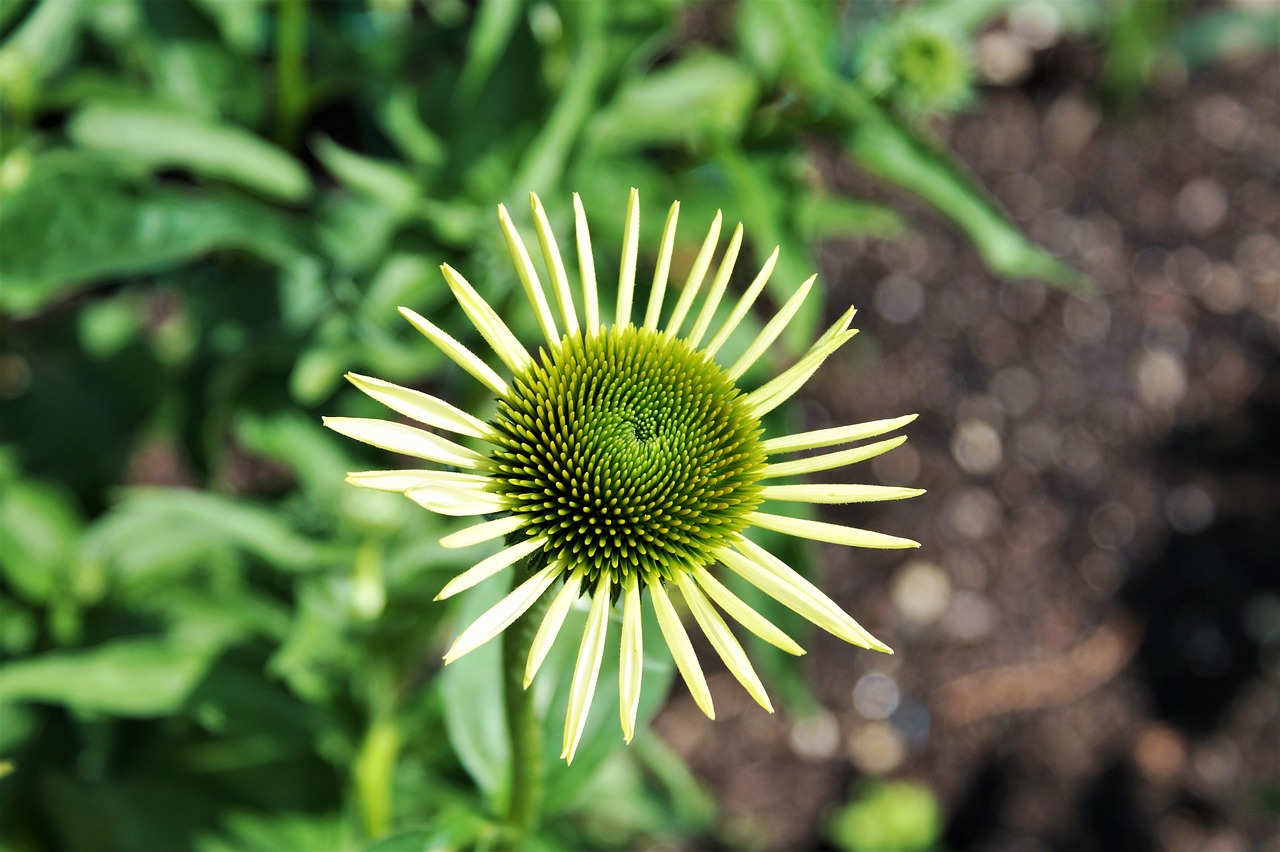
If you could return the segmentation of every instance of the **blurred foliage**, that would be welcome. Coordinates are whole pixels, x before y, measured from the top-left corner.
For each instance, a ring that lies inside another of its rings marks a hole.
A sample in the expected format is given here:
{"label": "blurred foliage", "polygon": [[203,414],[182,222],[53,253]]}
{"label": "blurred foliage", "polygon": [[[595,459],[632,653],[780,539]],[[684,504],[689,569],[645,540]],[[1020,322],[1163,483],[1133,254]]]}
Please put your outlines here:
{"label": "blurred foliage", "polygon": [[[686,223],[674,263],[686,269],[717,207],[743,217],[757,259],[782,246],[774,281],[786,295],[809,273],[817,239],[900,235],[907,225],[894,209],[831,191],[809,151],[824,144],[886,183],[918,196],[962,229],[994,272],[1084,288],[1081,276],[1029,242],[917,120],[919,112],[955,108],[968,90],[969,38],[1009,2],[929,2],[902,21],[893,4],[745,1],[732,5],[636,0],[611,3],[431,0],[3,0],[0,6],[0,532],[0,839],[8,849],[409,849],[483,846],[494,837],[493,806],[505,795],[497,668],[482,650],[440,673],[441,643],[498,588],[432,605],[444,580],[479,557],[435,544],[452,526],[393,496],[343,486],[344,472],[387,463],[322,430],[318,413],[377,416],[373,402],[338,390],[348,369],[427,387],[484,416],[492,407],[401,323],[394,306],[408,304],[474,343],[435,270],[442,261],[466,271],[520,334],[532,332],[492,212],[504,200],[521,216],[527,191],[540,191],[562,232],[574,189],[590,211],[601,258],[617,253],[627,187],[637,186],[651,211],[679,197]],[[573,767],[551,761],[548,845],[628,845],[636,839],[707,835],[715,809],[677,760],[650,734],[621,751],[609,707],[598,705]],[[538,682],[549,726],[561,717],[571,646],[564,642]],[[757,647],[762,667],[793,708],[812,702],[796,670]],[[656,712],[672,673],[664,650],[647,659],[645,713]],[[823,308],[817,298],[789,329],[789,343],[811,339]],[[878,32],[926,34],[886,53],[867,40]],[[660,217],[648,215],[642,245],[656,246]],[[785,628],[791,621],[757,596],[750,600]]]}
{"label": "blurred foliage", "polygon": [[846,852],[922,852],[936,848],[942,834],[943,822],[941,809],[931,789],[923,784],[911,781],[871,783],[836,813],[831,822],[830,835],[837,848]]}

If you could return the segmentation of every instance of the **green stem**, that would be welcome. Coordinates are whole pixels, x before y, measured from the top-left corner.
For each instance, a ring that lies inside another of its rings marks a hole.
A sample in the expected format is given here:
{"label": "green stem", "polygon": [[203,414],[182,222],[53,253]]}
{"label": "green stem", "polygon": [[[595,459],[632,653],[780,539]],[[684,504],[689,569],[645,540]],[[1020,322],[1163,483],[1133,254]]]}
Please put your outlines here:
{"label": "green stem", "polygon": [[[547,608],[551,595],[545,595],[503,632],[502,641],[504,704],[510,747],[510,779],[506,812],[504,816],[506,827],[505,848],[516,850],[527,848],[527,840],[536,830],[542,801],[544,777],[542,720],[538,717],[533,700],[533,691],[524,687],[524,671],[530,647]],[[523,562],[513,578],[513,588],[543,568],[544,560],[540,551]]]}
{"label": "green stem", "polygon": [[293,145],[302,115],[306,107],[307,97],[304,63],[307,33],[307,15],[306,0],[279,0],[276,36],[277,109],[275,135],[276,142],[287,149]]}

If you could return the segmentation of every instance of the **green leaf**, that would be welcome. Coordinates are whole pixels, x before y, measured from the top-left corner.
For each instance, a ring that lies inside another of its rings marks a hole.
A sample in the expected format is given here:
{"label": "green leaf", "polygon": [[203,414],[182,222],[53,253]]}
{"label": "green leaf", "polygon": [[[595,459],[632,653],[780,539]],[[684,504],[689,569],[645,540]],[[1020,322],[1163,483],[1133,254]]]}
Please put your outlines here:
{"label": "green leaf", "polygon": [[153,168],[185,168],[200,176],[231,181],[269,197],[292,202],[304,201],[312,192],[311,179],[298,161],[286,152],[247,131],[227,124],[172,111],[162,107],[96,104],[82,109],[69,122],[68,135],[85,149],[110,152]]}
{"label": "green leaf", "polygon": [[70,562],[80,533],[81,522],[69,497],[53,485],[27,479],[5,477],[0,479],[0,555],[0,572],[22,598],[33,603],[47,602],[70,572]]}
{"label": "green leaf", "polygon": [[129,490],[120,504],[94,526],[85,539],[84,557],[117,574],[121,581],[145,587],[147,582],[161,582],[181,576],[221,554],[248,552],[275,567],[292,572],[319,568],[326,556],[316,544],[292,531],[281,515],[265,507],[206,492],[157,488]]}
{"label": "green leaf", "polygon": [[1217,62],[1236,60],[1274,50],[1280,47],[1280,7],[1260,4],[1255,7],[1222,8],[1201,14],[1186,24],[1172,39],[1173,46],[1193,69]]}
{"label": "green leaf", "polygon": [[740,137],[757,95],[755,77],[737,61],[717,53],[698,52],[686,56],[669,65],[623,84],[613,101],[595,117],[590,127],[591,140],[604,149],[659,144],[699,146],[714,140],[733,140]]}
{"label": "green leaf", "polygon": [[405,213],[419,197],[419,188],[416,182],[400,164],[378,160],[342,147],[325,136],[316,136],[311,145],[317,156],[327,169],[345,185],[378,200],[397,213]]}
{"label": "green leaf", "polygon": [[918,195],[948,217],[971,238],[989,269],[1002,276],[1037,278],[1080,294],[1091,292],[1092,284],[1084,275],[1059,261],[1030,242],[999,210],[986,194],[948,154],[929,145],[887,118],[856,121],[847,138],[850,150],[860,163],[871,172]]}
{"label": "green leaf", "polygon": [[160,186],[130,186],[122,177],[85,170],[78,172],[40,171],[0,203],[0,309],[19,314],[30,314],[97,279],[155,272],[194,259],[213,249],[236,248],[247,250],[265,259],[284,264],[300,259],[302,236],[282,213],[245,198],[195,196]]}
{"label": "green leaf", "polygon": [[876,783],[865,788],[855,799],[838,811],[831,823],[830,833],[838,848],[847,852],[911,852],[934,849],[943,828],[942,813],[935,795],[928,786],[912,781]]}
{"label": "green leaf", "polygon": [[456,102],[462,104],[472,102],[505,52],[506,48],[523,16],[525,3],[520,0],[485,0],[478,6],[475,18],[469,32],[465,63],[455,93]]}
{"label": "green leaf", "polygon": [[439,166],[447,157],[447,151],[442,140],[423,121],[417,109],[418,88],[410,83],[395,86],[378,107],[379,126],[401,153],[414,163],[425,166]]}
{"label": "green leaf", "polygon": [[453,804],[433,816],[429,827],[403,829],[376,839],[364,847],[364,852],[435,852],[442,850],[485,848],[484,840],[496,837],[500,830],[496,825],[464,804]]}
{"label": "green leaf", "polygon": [[302,812],[273,812],[269,813],[233,812],[222,817],[223,829],[222,836],[205,835],[196,839],[195,852],[266,852],[270,850],[339,850],[350,848],[350,840],[339,813],[314,814]]}
{"label": "green leaf", "polygon": [[15,30],[9,34],[0,50],[0,100],[26,108],[41,89],[43,83],[64,64],[75,48],[81,26],[82,4],[63,0],[41,0]]}
{"label": "green leaf", "polygon": [[833,238],[859,236],[872,236],[882,238],[893,238],[901,236],[905,230],[905,223],[897,211],[879,204],[837,196],[810,193],[802,196],[798,201],[794,211],[796,229],[812,241]]}
{"label": "green leaf", "polygon": [[163,638],[130,638],[114,640],[86,650],[52,652],[0,666],[0,700],[7,702],[37,702],[59,704],[75,709],[128,717],[156,717],[175,712],[205,674],[218,651],[217,646],[179,643]]}

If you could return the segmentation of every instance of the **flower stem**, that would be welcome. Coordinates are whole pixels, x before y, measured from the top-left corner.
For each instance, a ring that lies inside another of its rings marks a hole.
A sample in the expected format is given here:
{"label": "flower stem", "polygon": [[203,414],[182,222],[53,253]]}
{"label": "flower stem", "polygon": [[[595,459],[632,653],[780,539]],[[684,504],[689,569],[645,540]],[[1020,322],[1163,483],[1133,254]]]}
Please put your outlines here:
{"label": "flower stem", "polygon": [[[510,780],[505,818],[506,835],[504,848],[516,850],[526,848],[528,838],[536,831],[542,799],[544,775],[542,721],[535,710],[532,690],[525,688],[523,683],[526,660],[534,637],[545,613],[550,596],[545,595],[503,632],[502,639],[504,705],[510,750]],[[542,569],[544,560],[540,551],[522,562],[513,579],[513,588]]]}

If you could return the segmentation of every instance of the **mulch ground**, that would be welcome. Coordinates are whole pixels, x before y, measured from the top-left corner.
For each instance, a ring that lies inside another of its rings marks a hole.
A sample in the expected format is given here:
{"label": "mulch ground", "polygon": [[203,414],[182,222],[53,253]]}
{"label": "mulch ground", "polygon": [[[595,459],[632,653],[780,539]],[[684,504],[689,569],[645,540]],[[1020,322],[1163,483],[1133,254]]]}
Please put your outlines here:
{"label": "mulch ground", "polygon": [[932,785],[948,814],[944,847],[954,849],[1243,850],[1280,847],[1280,345],[1280,61],[1269,57],[1164,82],[1126,113],[1099,107],[1089,73],[1098,63],[1086,48],[1062,46],[1044,57],[1026,85],[986,92],[975,110],[938,129],[948,144],[1034,239],[1094,278],[1100,297],[1086,302],[1034,283],[996,281],[952,228],[905,196],[892,195],[830,155],[828,177],[839,189],[887,200],[911,214],[916,229],[905,241],[830,244],[821,258],[831,309],[858,303],[860,334],[844,359],[820,372],[804,409],[812,427],[920,412],[907,445],[865,467],[860,479],[928,488],[925,498],[877,507],[834,507],[825,518],[917,538],[924,547],[905,553],[821,549],[823,587],[898,653],[887,658],[814,636],[802,665],[825,709],[804,719],[761,713],[725,674],[712,679],[719,720],[707,722],[679,688],[655,725],[721,802],[724,839],[772,849],[824,848],[829,815],[869,778],[914,778]]}

